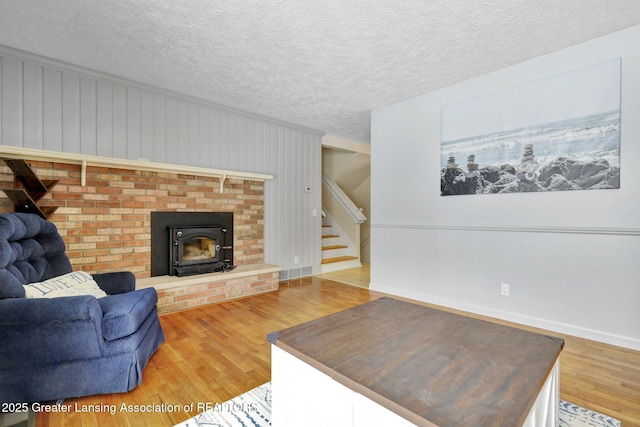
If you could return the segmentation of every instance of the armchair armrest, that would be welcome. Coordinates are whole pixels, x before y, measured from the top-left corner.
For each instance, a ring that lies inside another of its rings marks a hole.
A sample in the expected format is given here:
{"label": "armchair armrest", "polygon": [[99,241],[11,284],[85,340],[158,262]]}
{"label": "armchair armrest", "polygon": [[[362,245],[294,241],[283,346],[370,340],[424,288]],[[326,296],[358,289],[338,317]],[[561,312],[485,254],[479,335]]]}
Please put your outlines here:
{"label": "armchair armrest", "polygon": [[96,298],[91,296],[75,296],[71,297],[51,298],[9,298],[0,300],[0,326],[16,326],[20,325],[31,326],[52,323],[59,323],[71,321],[94,319],[93,320],[100,321],[102,317],[102,311]]}
{"label": "armchair armrest", "polygon": [[20,369],[28,366],[41,365],[51,365],[65,361],[101,357],[102,330],[101,325],[102,311],[97,298],[90,296],[75,296],[46,299],[12,298],[0,300],[0,365],[3,370]]}
{"label": "armchair armrest", "polygon": [[107,294],[112,295],[135,291],[135,276],[132,272],[126,271],[121,272],[114,272],[94,274],[92,276],[100,288],[104,290]]}

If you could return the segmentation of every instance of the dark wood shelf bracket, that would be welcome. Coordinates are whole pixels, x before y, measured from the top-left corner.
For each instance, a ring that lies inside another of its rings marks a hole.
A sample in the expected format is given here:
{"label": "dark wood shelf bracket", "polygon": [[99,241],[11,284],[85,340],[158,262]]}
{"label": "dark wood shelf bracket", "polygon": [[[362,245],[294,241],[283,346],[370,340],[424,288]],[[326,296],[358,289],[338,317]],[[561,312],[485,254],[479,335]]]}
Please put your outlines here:
{"label": "dark wood shelf bracket", "polygon": [[15,189],[1,189],[13,203],[15,207],[15,212],[31,213],[35,213],[41,216],[42,218],[47,219],[57,210],[58,206],[39,206],[38,203],[43,197],[50,193],[53,188],[58,182],[58,180],[40,180],[25,160],[10,158],[1,158],[14,173],[15,177]]}

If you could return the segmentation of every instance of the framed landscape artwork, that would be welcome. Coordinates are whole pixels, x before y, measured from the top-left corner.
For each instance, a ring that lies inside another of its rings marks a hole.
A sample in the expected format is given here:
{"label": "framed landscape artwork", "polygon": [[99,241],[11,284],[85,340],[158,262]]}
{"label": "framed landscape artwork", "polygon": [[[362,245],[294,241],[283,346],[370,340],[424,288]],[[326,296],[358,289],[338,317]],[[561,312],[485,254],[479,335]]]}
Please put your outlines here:
{"label": "framed landscape artwork", "polygon": [[441,195],[480,194],[556,191],[596,189],[614,189],[620,186],[620,57],[611,60],[500,91],[441,107]]}

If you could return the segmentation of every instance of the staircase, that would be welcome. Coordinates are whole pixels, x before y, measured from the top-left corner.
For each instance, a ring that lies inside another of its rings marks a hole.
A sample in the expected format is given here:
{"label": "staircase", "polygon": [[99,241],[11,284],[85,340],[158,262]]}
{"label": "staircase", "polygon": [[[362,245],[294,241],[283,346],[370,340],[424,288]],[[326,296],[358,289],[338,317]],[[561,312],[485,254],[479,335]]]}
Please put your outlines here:
{"label": "staircase", "polygon": [[351,247],[345,238],[340,235],[338,228],[333,226],[329,218],[324,218],[322,228],[322,273],[326,272],[361,266],[360,258],[354,254],[356,254],[355,248]]}

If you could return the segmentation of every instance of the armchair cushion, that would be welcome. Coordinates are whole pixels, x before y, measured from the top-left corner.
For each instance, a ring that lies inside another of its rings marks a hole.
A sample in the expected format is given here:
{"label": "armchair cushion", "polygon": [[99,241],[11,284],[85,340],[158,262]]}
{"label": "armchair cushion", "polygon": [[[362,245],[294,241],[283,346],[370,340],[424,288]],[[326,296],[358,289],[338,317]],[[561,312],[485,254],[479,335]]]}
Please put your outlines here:
{"label": "armchair cushion", "polygon": [[35,214],[14,213],[12,214],[0,214],[0,299],[25,297],[24,284],[46,280],[72,271],[71,265],[65,253],[65,245],[54,224],[44,220]]}
{"label": "armchair cushion", "polygon": [[26,296],[28,298],[50,298],[70,296],[90,295],[100,299],[108,295],[98,285],[93,279],[91,275],[82,271],[78,271],[55,277],[51,279],[41,282],[35,282],[24,285]]}
{"label": "armchair cushion", "polygon": [[151,288],[146,288],[140,290],[114,295],[98,300],[103,311],[102,326],[103,336],[106,341],[111,341],[128,336],[136,332],[144,321],[156,307],[157,301],[157,294],[155,290]]}
{"label": "armchair cushion", "polygon": [[107,294],[112,295],[128,292],[135,290],[135,275],[129,271],[121,271],[119,272],[113,272],[93,274],[93,278],[97,283],[100,288],[104,290]]}
{"label": "armchair cushion", "polygon": [[[0,268],[0,299],[11,298],[21,298],[25,297],[25,290],[22,283],[16,278],[17,272],[11,271],[13,266],[9,268]],[[7,249],[2,247],[2,243],[0,240],[0,253]]]}

